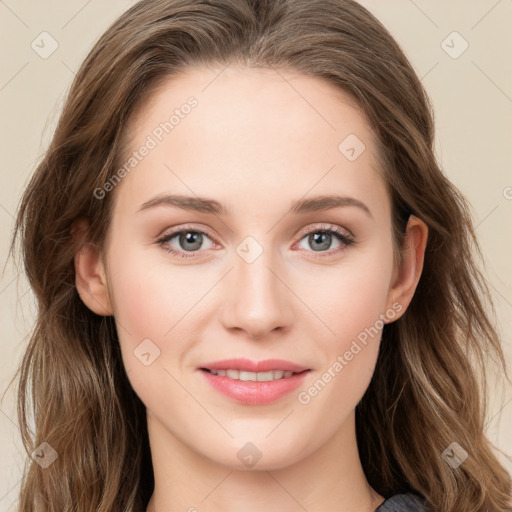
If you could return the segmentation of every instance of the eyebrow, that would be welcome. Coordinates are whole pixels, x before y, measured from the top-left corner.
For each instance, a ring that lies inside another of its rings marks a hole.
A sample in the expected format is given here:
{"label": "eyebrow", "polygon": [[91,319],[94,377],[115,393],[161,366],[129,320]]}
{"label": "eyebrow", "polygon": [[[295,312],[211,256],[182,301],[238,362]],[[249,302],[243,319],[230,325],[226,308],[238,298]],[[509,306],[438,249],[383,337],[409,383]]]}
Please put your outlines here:
{"label": "eyebrow", "polygon": [[[142,204],[138,211],[141,211],[160,206],[172,206],[191,211],[220,215],[226,215],[229,213],[227,208],[219,202],[208,198],[166,194],[158,196]],[[294,214],[302,214],[323,211],[348,206],[354,206],[360,208],[369,216],[373,217],[370,210],[364,203],[357,199],[352,197],[332,195],[325,195],[311,198],[298,200],[293,203],[290,212]]]}

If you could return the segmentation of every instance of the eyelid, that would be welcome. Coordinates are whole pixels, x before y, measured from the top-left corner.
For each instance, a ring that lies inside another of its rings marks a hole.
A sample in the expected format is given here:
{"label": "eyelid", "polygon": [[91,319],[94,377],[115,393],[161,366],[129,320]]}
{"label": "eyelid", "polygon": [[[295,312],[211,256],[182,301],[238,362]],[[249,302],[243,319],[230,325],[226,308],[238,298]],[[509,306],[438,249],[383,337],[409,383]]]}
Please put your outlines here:
{"label": "eyelid", "polygon": [[184,231],[188,231],[201,233],[209,237],[212,241],[216,241],[215,237],[211,234],[207,228],[199,227],[197,225],[185,224],[183,225],[179,225],[175,227],[164,230],[161,234],[156,237],[157,241],[162,239],[171,237]]}
{"label": "eyelid", "polygon": [[344,228],[340,228],[339,226],[332,224],[327,224],[323,223],[320,227],[316,226],[305,228],[299,231],[296,236],[299,236],[299,241],[305,236],[312,233],[322,231],[328,231],[326,232],[332,231],[336,232],[344,236],[352,241],[355,239],[354,235],[348,229]]}

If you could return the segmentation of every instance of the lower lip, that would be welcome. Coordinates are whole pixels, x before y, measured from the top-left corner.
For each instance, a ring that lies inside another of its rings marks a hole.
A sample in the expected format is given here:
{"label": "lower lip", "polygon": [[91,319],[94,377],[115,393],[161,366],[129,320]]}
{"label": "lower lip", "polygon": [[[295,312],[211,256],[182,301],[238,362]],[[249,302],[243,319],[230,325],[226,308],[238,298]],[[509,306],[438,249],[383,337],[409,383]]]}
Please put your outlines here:
{"label": "lower lip", "polygon": [[263,405],[271,403],[290,393],[301,385],[306,375],[310,371],[294,374],[289,377],[271,381],[257,382],[259,381],[245,381],[233,379],[228,377],[215,375],[207,371],[199,370],[205,377],[211,386],[218,391],[231,398],[236,400],[241,403],[249,405]]}

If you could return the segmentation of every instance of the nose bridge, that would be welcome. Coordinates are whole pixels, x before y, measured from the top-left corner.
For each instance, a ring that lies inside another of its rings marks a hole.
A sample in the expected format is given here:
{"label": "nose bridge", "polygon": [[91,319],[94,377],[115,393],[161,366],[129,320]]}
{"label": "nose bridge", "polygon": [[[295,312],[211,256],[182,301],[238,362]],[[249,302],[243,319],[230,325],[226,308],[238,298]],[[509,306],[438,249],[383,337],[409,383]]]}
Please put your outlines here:
{"label": "nose bridge", "polygon": [[235,327],[245,330],[250,336],[259,337],[277,328],[282,328],[287,326],[291,320],[291,308],[289,292],[278,277],[280,266],[272,247],[268,246],[270,236],[261,242],[253,236],[247,236],[236,248],[233,263],[234,267],[231,277],[230,283],[229,299],[224,318],[226,327]]}

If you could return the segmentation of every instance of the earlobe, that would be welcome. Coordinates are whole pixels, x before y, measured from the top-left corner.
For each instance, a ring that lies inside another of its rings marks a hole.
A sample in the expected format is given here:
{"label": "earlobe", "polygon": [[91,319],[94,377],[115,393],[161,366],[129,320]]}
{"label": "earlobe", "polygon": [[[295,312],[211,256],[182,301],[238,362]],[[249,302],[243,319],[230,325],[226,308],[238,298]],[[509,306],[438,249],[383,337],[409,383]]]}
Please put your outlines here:
{"label": "earlobe", "polygon": [[428,227],[423,221],[411,214],[406,229],[406,233],[401,251],[401,261],[394,274],[393,278],[393,282],[388,294],[388,301],[392,302],[387,306],[390,307],[395,303],[401,304],[401,314],[396,317],[395,320],[399,318],[404,313],[411,301],[422,273],[426,246],[428,237]]}
{"label": "earlobe", "polygon": [[75,255],[74,261],[75,269],[75,284],[81,299],[87,307],[95,313],[102,316],[108,316],[113,315],[113,310],[108,290],[105,269],[98,250],[93,245],[86,242],[82,243],[84,239],[84,234],[87,229],[87,223],[83,220],[79,220],[73,226],[71,232],[74,238],[81,240],[79,247]]}

